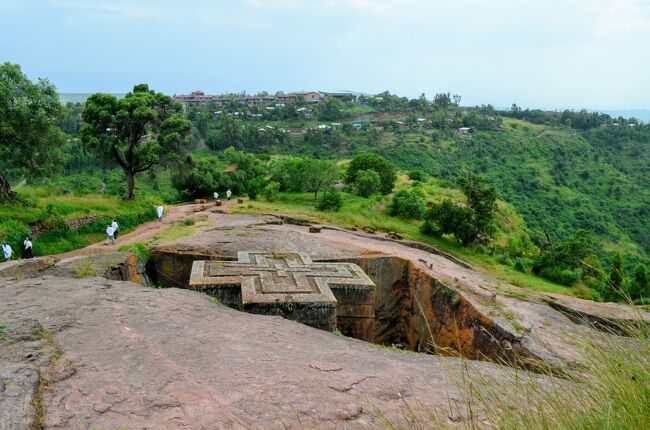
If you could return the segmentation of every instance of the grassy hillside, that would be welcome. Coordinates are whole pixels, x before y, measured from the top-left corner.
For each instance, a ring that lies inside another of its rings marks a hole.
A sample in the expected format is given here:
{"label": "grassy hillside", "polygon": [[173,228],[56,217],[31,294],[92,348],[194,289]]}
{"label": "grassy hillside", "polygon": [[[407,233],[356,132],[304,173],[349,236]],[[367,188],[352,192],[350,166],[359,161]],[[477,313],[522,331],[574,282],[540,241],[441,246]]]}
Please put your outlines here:
{"label": "grassy hillside", "polygon": [[[335,129],[317,138],[295,135],[283,143],[262,141],[244,148],[260,153],[301,155],[322,158],[349,158],[361,152],[375,152],[389,158],[401,169],[421,168],[452,188],[457,177],[470,171],[486,176],[496,187],[502,200],[510,203],[524,219],[528,227],[542,237],[548,235],[552,243],[565,239],[578,229],[586,229],[598,234],[607,251],[620,251],[628,255],[630,262],[647,259],[650,249],[650,154],[650,129],[646,127],[608,126],[582,131],[570,128],[535,124],[506,117],[501,128],[477,131],[470,136],[463,136],[452,130],[433,129],[429,126],[411,127],[401,130],[394,126],[397,121],[379,121],[365,126],[364,130]],[[301,121],[300,126],[314,126],[323,122]]]}
{"label": "grassy hillside", "polygon": [[[20,258],[23,240],[29,235],[38,234],[34,241],[34,255],[38,256],[60,253],[83,247],[105,238],[105,229],[112,219],[116,219],[120,226],[120,233],[126,233],[143,222],[155,219],[155,201],[147,198],[132,202],[125,202],[117,197],[92,194],[81,196],[66,195],[58,187],[36,187],[23,186],[17,188],[19,201],[15,203],[0,205],[0,238],[8,241],[15,253],[15,257]],[[78,229],[70,226],[71,221],[90,216],[94,217]]]}
{"label": "grassy hillside", "polygon": [[[436,237],[423,234],[420,229],[422,222],[417,220],[408,220],[386,215],[386,208],[390,200],[388,196],[375,196],[369,199],[363,198],[353,194],[343,193],[343,204],[340,210],[335,212],[325,212],[315,209],[314,193],[282,193],[271,202],[265,200],[249,201],[234,207],[234,212],[258,214],[273,212],[278,212],[307,218],[317,223],[327,223],[347,227],[361,228],[371,226],[379,231],[400,233],[408,239],[427,243],[466,261],[479,271],[516,285],[538,291],[557,292],[591,299],[591,291],[583,285],[572,287],[562,286],[529,273],[515,270],[510,263],[504,262],[502,254],[489,255],[482,247],[461,247],[453,237]],[[497,205],[495,242],[497,247],[506,248],[512,238],[528,239],[523,220],[509,204],[499,201]],[[409,180],[404,176],[400,176],[395,190],[418,188],[428,201],[442,201],[445,197],[461,203],[465,198],[459,190],[445,187],[440,181],[432,178],[424,183]]]}

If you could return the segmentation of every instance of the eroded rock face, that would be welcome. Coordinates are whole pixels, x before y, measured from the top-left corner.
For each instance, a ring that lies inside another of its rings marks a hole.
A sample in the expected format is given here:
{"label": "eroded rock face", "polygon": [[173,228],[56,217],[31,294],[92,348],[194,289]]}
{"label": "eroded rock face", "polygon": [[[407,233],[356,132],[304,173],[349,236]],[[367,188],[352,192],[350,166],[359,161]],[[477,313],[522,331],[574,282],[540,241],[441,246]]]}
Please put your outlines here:
{"label": "eroded rock face", "polygon": [[54,257],[45,257],[23,260],[17,260],[0,264],[0,277],[22,279],[33,278],[46,275],[70,278],[100,277],[113,280],[120,280],[134,282],[145,286],[150,285],[144,262],[139,260],[136,255],[126,252],[81,256],[60,260]]}
{"label": "eroded rock face", "polygon": [[[393,419],[404,410],[405,402],[419,402],[433,410],[440,410],[445,420],[462,426],[463,394],[456,384],[462,370],[488,374],[506,386],[512,381],[509,369],[478,362],[463,367],[457,359],[379,349],[371,344],[333,334],[280,318],[246,314],[214,303],[207,295],[187,290],[145,288],[135,284],[97,278],[73,279],[54,276],[20,281],[0,280],[0,326],[6,327],[6,339],[0,343],[0,373],[11,381],[0,394],[3,428],[28,429],[36,419],[47,429],[108,428],[150,429],[275,428],[363,428],[383,425],[376,410]],[[458,405],[458,411],[444,412],[448,404]],[[39,412],[33,409],[35,395],[39,395]]]}

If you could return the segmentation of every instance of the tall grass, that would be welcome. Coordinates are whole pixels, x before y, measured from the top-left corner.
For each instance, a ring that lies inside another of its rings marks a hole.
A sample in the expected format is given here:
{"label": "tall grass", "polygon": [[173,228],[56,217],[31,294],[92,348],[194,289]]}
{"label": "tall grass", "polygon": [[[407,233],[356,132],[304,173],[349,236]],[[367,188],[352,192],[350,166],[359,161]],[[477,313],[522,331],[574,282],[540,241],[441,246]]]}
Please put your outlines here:
{"label": "tall grass", "polygon": [[516,430],[629,430],[650,429],[650,323],[637,314],[636,322],[621,323],[616,331],[627,333],[625,337],[612,335],[606,343],[587,338],[573,339],[580,357],[579,364],[563,369],[561,373],[550,367],[535,373],[514,369],[505,373],[503,368],[482,368],[474,362],[461,359],[459,369],[456,361],[443,361],[440,366],[447,374],[450,382],[460,390],[462,400],[433,407],[420,400],[404,402],[404,412],[397,416],[389,418],[382,411],[374,410],[382,421],[382,428],[397,429],[460,429],[472,430],[493,429]]}

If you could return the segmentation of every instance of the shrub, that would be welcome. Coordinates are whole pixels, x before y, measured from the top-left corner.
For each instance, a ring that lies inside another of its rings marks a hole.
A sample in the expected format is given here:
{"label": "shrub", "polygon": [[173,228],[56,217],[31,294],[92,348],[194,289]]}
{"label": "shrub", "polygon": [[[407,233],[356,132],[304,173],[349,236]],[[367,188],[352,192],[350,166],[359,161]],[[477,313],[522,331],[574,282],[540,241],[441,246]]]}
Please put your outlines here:
{"label": "shrub", "polygon": [[334,189],[330,189],[321,194],[321,195],[316,206],[317,209],[323,211],[337,211],[341,208],[342,204],[342,194]]}
{"label": "shrub", "polygon": [[559,267],[551,267],[547,268],[544,268],[540,273],[541,276],[545,278],[565,286],[572,286],[576,284],[581,280],[582,276],[582,269],[578,268],[573,270],[567,269],[563,269]]}
{"label": "shrub", "polygon": [[123,245],[118,248],[118,252],[128,252],[132,253],[137,256],[140,261],[147,262],[150,258],[150,254],[148,246],[143,243],[139,242],[131,245]]}
{"label": "shrub", "polygon": [[261,176],[253,179],[247,182],[246,188],[248,196],[252,200],[256,200],[257,196],[266,185],[266,180]]}
{"label": "shrub", "polygon": [[422,219],[426,209],[424,199],[420,193],[416,191],[401,190],[396,193],[387,209],[388,214],[392,216],[397,216],[409,219]]}
{"label": "shrub", "polygon": [[523,258],[518,257],[518,258],[515,259],[514,267],[515,269],[516,270],[520,272],[525,272],[526,270],[526,266]]}
{"label": "shrub", "polygon": [[408,172],[408,176],[410,180],[419,181],[423,181],[426,179],[427,175],[424,171],[419,169],[415,169]]}
{"label": "shrub", "polygon": [[362,197],[367,198],[379,191],[381,185],[380,178],[379,174],[372,170],[363,170],[358,172],[357,177],[355,184],[357,194]]}
{"label": "shrub", "polygon": [[177,174],[172,177],[172,185],[179,191],[192,198],[210,195],[216,190],[227,188],[228,186],[226,178],[222,172],[223,169],[219,160],[215,157],[208,157],[195,161],[190,156],[186,168],[179,169]]}
{"label": "shrub", "polygon": [[280,186],[281,185],[277,182],[270,182],[263,188],[262,193],[264,197],[267,201],[271,202],[276,199],[279,192]]}
{"label": "shrub", "polygon": [[477,241],[479,234],[474,224],[473,217],[474,213],[471,209],[454,204],[451,200],[447,199],[439,204],[434,204],[426,214],[425,218],[425,222],[422,227],[422,231],[427,234],[441,235],[442,234],[453,234],[456,239],[466,246]]}

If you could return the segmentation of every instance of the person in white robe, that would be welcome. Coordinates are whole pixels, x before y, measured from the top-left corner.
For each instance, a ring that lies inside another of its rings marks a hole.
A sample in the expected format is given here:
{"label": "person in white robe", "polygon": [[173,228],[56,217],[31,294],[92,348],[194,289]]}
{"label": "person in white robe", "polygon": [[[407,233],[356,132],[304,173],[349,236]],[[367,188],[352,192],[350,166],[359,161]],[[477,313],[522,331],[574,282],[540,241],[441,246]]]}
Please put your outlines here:
{"label": "person in white robe", "polygon": [[3,243],[2,246],[2,250],[5,261],[7,261],[11,260],[12,255],[13,251],[11,247],[8,243]]}
{"label": "person in white robe", "polygon": [[109,225],[106,230],[107,235],[107,239],[105,242],[106,246],[111,240],[112,244],[115,244],[114,231],[114,229]]}

